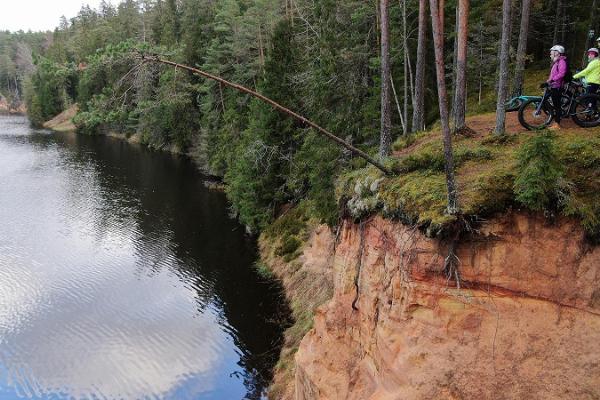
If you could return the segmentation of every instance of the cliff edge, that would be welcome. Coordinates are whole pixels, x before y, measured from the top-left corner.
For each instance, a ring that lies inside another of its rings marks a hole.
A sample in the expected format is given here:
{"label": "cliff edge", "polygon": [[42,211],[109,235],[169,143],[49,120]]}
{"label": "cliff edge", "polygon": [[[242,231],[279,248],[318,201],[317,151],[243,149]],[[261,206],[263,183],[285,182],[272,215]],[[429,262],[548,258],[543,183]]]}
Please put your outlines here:
{"label": "cliff edge", "polygon": [[595,399],[600,397],[600,248],[590,245],[577,221],[563,218],[551,224],[540,215],[511,212],[481,225],[479,231],[462,241],[457,248],[462,280],[460,290],[443,275],[444,256],[448,254],[444,241],[427,238],[417,229],[376,216],[358,224],[346,221],[333,248],[333,295],[329,302],[317,309],[313,328],[303,339],[296,355],[294,399],[566,399]]}

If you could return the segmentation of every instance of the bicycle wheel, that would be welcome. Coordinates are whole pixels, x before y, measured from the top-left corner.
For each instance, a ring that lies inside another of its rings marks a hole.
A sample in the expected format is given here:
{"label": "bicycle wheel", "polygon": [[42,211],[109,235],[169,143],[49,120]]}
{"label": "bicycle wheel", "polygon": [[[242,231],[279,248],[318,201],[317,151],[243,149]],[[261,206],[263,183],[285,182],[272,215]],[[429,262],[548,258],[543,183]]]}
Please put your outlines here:
{"label": "bicycle wheel", "polygon": [[587,94],[579,97],[574,100],[573,111],[571,115],[574,122],[578,125],[585,128],[600,126],[600,96],[593,94]]}
{"label": "bicycle wheel", "polygon": [[529,130],[535,130],[542,129],[550,124],[553,117],[547,102],[545,102],[538,114],[537,111],[536,113],[542,99],[529,99],[524,102],[519,109],[518,116],[519,121],[523,127]]}

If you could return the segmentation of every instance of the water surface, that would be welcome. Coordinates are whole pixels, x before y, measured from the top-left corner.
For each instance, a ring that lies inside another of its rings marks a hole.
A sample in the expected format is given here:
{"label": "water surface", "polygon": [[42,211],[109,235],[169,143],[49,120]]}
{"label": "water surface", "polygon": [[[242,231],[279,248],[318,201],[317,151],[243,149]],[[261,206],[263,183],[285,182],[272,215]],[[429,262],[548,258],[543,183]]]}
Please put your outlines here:
{"label": "water surface", "polygon": [[287,317],[277,286],[257,276],[251,265],[256,257],[255,245],[231,217],[223,194],[205,189],[202,177],[187,159],[134,146],[112,138],[50,133],[30,129],[26,118],[0,116],[0,399],[28,398],[51,399],[260,399],[279,351],[282,321]]}

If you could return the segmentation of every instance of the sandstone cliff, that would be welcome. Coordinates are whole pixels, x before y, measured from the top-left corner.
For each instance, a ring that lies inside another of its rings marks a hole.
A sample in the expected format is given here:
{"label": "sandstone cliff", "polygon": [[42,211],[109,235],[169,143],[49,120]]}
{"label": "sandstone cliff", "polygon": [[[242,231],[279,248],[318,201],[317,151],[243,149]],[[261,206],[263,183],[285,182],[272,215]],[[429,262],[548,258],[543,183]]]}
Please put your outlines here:
{"label": "sandstone cliff", "polygon": [[331,276],[333,287],[332,299],[316,311],[313,328],[303,339],[296,354],[295,382],[282,397],[298,399],[600,399],[600,248],[589,245],[578,223],[563,219],[550,224],[541,217],[512,213],[483,225],[470,239],[463,240],[457,249],[462,280],[461,290],[445,279],[442,269],[447,250],[441,241],[426,238],[416,229],[378,217],[359,224],[345,222],[335,243],[323,239],[325,227],[312,236],[295,270],[302,271],[307,263],[314,276]]}

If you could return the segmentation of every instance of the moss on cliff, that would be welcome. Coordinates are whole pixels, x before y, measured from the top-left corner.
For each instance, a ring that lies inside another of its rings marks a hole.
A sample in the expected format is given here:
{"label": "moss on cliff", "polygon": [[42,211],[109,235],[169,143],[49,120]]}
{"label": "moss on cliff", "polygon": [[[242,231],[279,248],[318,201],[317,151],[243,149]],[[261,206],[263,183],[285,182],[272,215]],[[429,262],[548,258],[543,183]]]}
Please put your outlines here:
{"label": "moss on cliff", "polygon": [[[350,214],[357,219],[369,214],[380,213],[389,218],[395,218],[423,227],[431,237],[440,234],[455,218],[445,213],[446,193],[441,136],[438,131],[425,132],[413,139],[402,138],[396,143],[397,155],[390,164],[398,175],[387,177],[372,167],[352,171],[339,178],[336,187],[337,197],[344,201]],[[548,135],[542,132],[524,132],[504,136],[494,137],[486,134],[474,137],[455,136],[454,141],[454,152],[461,210],[465,216],[476,219],[514,207],[539,210],[521,197],[515,182],[527,174],[530,183],[543,178],[541,175],[553,166],[544,164],[545,160],[536,158],[537,154],[531,154],[528,163],[521,161],[523,152],[532,147],[531,143],[538,135]],[[597,236],[600,232],[600,128],[584,129],[563,129],[557,136],[548,136],[554,159],[558,161],[560,173],[552,177],[556,182],[543,188],[547,193],[540,194],[557,200],[543,203],[542,211],[549,215],[560,214],[577,218],[590,236]],[[536,170],[532,171],[531,165],[536,165]]]}

